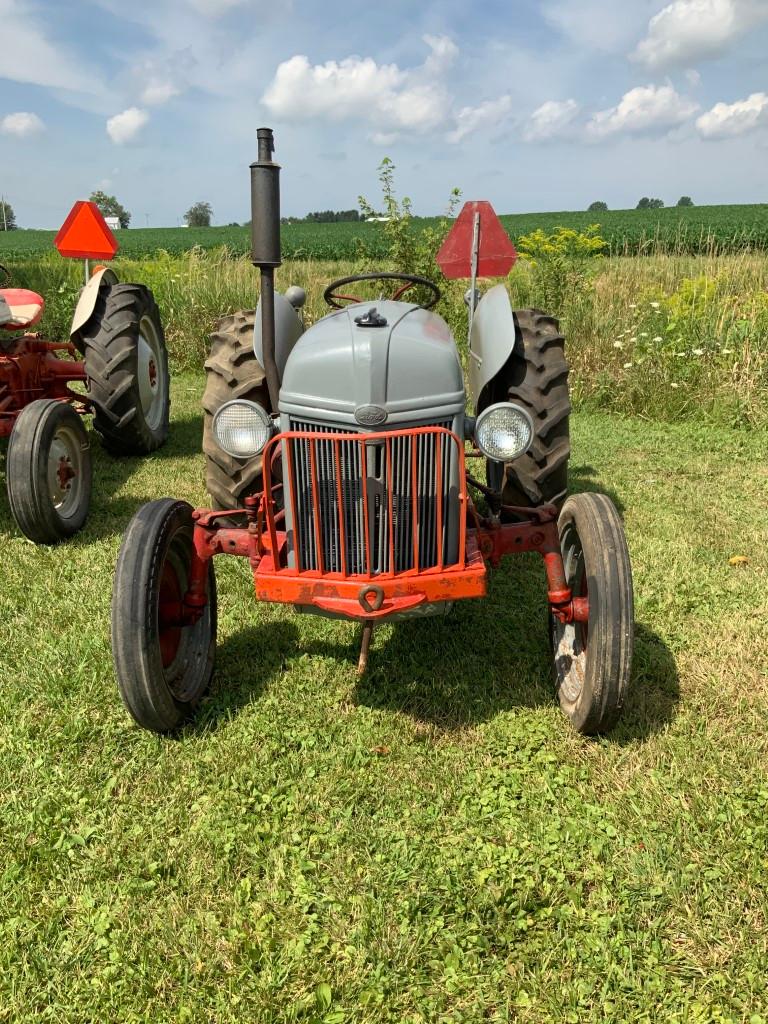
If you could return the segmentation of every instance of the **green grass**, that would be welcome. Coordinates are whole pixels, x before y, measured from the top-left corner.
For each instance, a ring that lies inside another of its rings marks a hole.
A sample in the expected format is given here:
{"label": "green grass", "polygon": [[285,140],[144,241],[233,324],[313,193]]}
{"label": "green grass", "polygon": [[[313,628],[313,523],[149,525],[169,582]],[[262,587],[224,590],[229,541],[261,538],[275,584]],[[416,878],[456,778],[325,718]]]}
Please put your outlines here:
{"label": "green grass", "polygon": [[[574,420],[573,487],[609,490],[624,512],[635,571],[637,650],[631,697],[623,722],[609,738],[591,743],[572,734],[550,696],[542,571],[533,557],[514,558],[493,574],[488,600],[461,604],[447,620],[382,627],[374,637],[370,675],[356,682],[357,628],[254,603],[248,569],[240,559],[219,559],[220,643],[216,682],[195,723],[176,739],[161,739],[134,728],[118,701],[108,647],[110,586],[117,549],[128,518],[144,500],[170,494],[203,503],[199,377],[180,376],[174,384],[174,431],[168,447],[148,460],[113,461],[95,444],[95,501],[86,532],[59,549],[36,548],[19,537],[0,503],[0,671],[4,700],[0,755],[0,936],[0,1021],[111,1022],[401,1022],[768,1021],[765,966],[768,955],[768,687],[765,674],[768,437],[691,424],[669,426],[581,413]],[[746,568],[728,566],[735,553],[750,557]]]}
{"label": "green grass", "polygon": [[[562,225],[580,230],[598,222],[613,254],[640,254],[671,251],[690,254],[718,252],[740,252],[747,245],[759,250],[768,249],[768,204],[709,206],[652,210],[620,210],[598,213],[571,211],[503,215],[501,219],[514,240],[540,227],[549,232]],[[283,257],[287,259],[356,259],[363,249],[370,257],[381,258],[388,253],[381,223],[338,222],[325,224],[300,223],[284,225],[282,229]],[[226,245],[236,255],[250,252],[250,234],[247,228],[222,226],[209,228],[133,228],[117,233],[122,255],[134,258],[153,256],[161,249],[178,256],[197,246],[207,249]],[[24,230],[0,233],[0,258],[23,258],[41,255],[51,249],[55,231]],[[436,223],[436,218],[422,218],[417,222],[426,225]]]}

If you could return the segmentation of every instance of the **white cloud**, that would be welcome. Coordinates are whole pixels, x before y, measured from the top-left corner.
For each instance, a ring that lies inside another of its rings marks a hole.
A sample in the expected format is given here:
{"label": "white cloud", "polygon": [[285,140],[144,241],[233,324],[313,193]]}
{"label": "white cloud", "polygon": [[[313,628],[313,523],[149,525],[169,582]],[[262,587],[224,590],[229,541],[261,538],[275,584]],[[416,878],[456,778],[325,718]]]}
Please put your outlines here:
{"label": "white cloud", "polygon": [[547,101],[534,111],[524,131],[525,140],[531,142],[540,142],[572,135],[574,130],[574,123],[580,111],[579,105],[573,98],[563,101]]}
{"label": "white cloud", "polygon": [[133,140],[149,119],[148,113],[136,107],[131,107],[107,120],[106,126],[107,132],[114,143],[121,145]]}
{"label": "white cloud", "polygon": [[457,143],[461,141],[467,136],[484,127],[495,126],[506,120],[511,112],[512,106],[512,98],[508,95],[502,95],[496,99],[485,101],[477,106],[467,106],[460,109],[453,115],[455,126],[446,137],[448,142]]}
{"label": "white cloud", "polygon": [[654,70],[685,66],[702,59],[717,57],[724,53],[733,42],[752,27],[768,19],[768,4],[763,0],[674,0],[650,20],[646,34],[632,55],[635,60]]}
{"label": "white cloud", "polygon": [[340,61],[331,60],[321,65],[312,65],[305,55],[297,55],[281,63],[262,98],[266,107],[274,116],[299,119],[322,117],[338,121],[357,117],[373,122],[379,135],[402,130],[421,132],[432,130],[444,122],[449,112],[450,98],[440,78],[458,52],[454,43],[444,37],[425,36],[424,40],[431,50],[422,67],[405,71],[394,64],[379,64],[371,57],[352,56]]}
{"label": "white cloud", "polygon": [[697,119],[696,126],[699,133],[704,139],[722,139],[744,135],[764,126],[768,126],[768,95],[764,91],[751,94],[747,99],[728,104],[720,102]]}
{"label": "white cloud", "polygon": [[38,115],[30,112],[16,112],[7,115],[0,120],[0,132],[20,138],[26,138],[41,133],[46,127]]}
{"label": "white cloud", "polygon": [[638,35],[647,19],[639,4],[630,0],[554,0],[546,0],[541,6],[542,16],[553,28],[567,37],[579,48],[604,52],[615,52],[625,50]]}
{"label": "white cloud", "polygon": [[151,106],[161,105],[167,102],[172,98],[180,94],[180,88],[170,81],[155,78],[150,80],[145,86],[141,94],[140,103]]}
{"label": "white cloud", "polygon": [[104,91],[96,76],[84,65],[81,59],[68,55],[65,48],[59,41],[49,42],[44,26],[38,22],[33,10],[24,0],[0,0],[0,37],[2,41],[2,56],[0,60],[0,79],[4,78],[19,82],[83,93]]}
{"label": "white cloud", "polygon": [[697,104],[686,97],[679,95],[671,85],[659,86],[649,85],[629,90],[615,107],[595,113],[587,125],[587,137],[596,140],[619,134],[643,135],[664,133],[688,120],[699,108]]}
{"label": "white cloud", "polygon": [[431,51],[426,60],[424,66],[426,73],[433,75],[440,75],[449,69],[454,62],[459,53],[458,47],[448,36],[433,36],[428,34],[423,36],[423,41],[429,46]]}

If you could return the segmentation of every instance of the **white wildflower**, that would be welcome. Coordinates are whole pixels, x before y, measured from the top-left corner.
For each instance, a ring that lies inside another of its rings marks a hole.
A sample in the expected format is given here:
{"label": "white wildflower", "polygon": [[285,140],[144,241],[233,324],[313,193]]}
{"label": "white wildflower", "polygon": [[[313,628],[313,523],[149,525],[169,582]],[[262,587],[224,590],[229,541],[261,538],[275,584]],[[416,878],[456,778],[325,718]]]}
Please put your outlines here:
{"label": "white wildflower", "polygon": [[649,336],[647,332],[641,332],[639,336],[642,338],[646,338]]}
{"label": "white wildflower", "polygon": [[661,336],[657,336],[652,339],[656,343],[660,343],[664,340]]}
{"label": "white wildflower", "polygon": [[633,303],[632,302],[629,306],[630,309],[635,309],[637,308],[637,304]]}
{"label": "white wildflower", "polygon": [[732,354],[734,350],[726,348],[722,348],[722,354]]}
{"label": "white wildflower", "polygon": [[632,362],[628,362],[623,365],[624,370],[631,369],[633,365],[633,363]]}
{"label": "white wildflower", "polygon": [[652,308],[658,310],[660,307],[660,303],[658,302],[651,302],[650,304]]}
{"label": "white wildflower", "polygon": [[630,340],[631,343],[636,343],[638,339],[637,338],[636,336],[633,336]]}
{"label": "white wildflower", "polygon": [[673,389],[677,389],[681,386],[677,383],[671,383],[670,386]]}
{"label": "white wildflower", "polygon": [[621,341],[618,340],[613,343],[613,347],[616,349],[623,349],[625,344]]}
{"label": "white wildflower", "polygon": [[692,350],[692,354],[695,356],[701,356],[704,354],[704,350],[700,348],[697,348]]}

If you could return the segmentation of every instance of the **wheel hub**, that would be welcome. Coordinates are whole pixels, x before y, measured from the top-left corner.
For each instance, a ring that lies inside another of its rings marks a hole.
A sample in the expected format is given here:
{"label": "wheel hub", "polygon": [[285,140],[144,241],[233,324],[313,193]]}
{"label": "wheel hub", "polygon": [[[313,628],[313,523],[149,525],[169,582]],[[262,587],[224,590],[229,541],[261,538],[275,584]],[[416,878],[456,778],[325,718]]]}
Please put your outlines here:
{"label": "wheel hub", "polygon": [[51,501],[53,506],[62,518],[67,518],[75,512],[78,506],[80,497],[80,481],[82,470],[82,457],[78,441],[68,429],[61,429],[54,436],[48,456],[48,484]]}

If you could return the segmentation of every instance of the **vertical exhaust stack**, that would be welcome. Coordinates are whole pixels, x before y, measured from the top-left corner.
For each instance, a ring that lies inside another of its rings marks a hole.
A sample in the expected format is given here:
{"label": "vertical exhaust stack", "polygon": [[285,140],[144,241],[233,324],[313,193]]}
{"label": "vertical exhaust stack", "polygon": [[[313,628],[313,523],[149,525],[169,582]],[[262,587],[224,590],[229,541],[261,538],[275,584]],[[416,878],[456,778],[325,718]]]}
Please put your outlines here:
{"label": "vertical exhaust stack", "polygon": [[271,160],[274,149],[273,131],[268,128],[259,128],[257,132],[258,144],[258,159],[250,165],[251,179],[251,203],[252,263],[260,270],[262,346],[264,366],[272,410],[276,412],[278,408],[280,383],[275,357],[274,269],[281,264],[279,178],[280,166]]}

